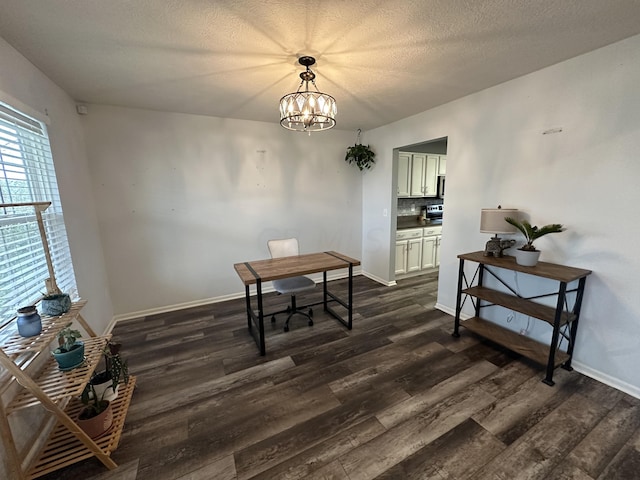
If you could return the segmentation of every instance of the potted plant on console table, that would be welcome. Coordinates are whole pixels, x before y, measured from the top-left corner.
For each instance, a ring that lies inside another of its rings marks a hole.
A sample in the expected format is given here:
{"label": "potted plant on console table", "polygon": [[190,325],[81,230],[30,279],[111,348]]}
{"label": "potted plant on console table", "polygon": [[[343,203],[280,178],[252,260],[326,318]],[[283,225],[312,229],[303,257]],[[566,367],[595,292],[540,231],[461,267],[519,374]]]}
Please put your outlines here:
{"label": "potted plant on console table", "polygon": [[525,236],[526,243],[521,247],[515,251],[516,264],[523,266],[536,266],[541,252],[534,247],[533,242],[537,239],[545,235],[552,233],[558,233],[564,231],[562,224],[550,224],[542,227],[532,226],[528,221],[524,220],[520,221],[510,217],[505,217],[505,221],[517,228]]}

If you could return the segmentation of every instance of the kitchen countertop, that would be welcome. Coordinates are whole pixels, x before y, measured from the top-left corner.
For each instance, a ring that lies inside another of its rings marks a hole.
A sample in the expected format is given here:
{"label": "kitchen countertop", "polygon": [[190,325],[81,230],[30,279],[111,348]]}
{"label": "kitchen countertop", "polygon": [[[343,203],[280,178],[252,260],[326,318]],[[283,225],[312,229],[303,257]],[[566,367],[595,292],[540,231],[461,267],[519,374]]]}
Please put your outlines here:
{"label": "kitchen countertop", "polygon": [[402,216],[397,218],[397,230],[413,228],[418,228],[436,226],[442,226],[442,220],[438,221],[420,220],[418,216]]}

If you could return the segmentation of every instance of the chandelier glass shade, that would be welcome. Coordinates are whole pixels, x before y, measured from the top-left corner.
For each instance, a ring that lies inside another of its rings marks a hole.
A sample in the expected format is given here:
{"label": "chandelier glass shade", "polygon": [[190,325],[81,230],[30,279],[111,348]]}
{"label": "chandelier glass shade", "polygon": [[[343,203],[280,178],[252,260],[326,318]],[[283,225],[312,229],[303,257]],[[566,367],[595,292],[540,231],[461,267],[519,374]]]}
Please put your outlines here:
{"label": "chandelier glass shade", "polygon": [[[315,82],[315,75],[308,67],[316,63],[313,57],[304,56],[299,58],[299,63],[306,67],[306,71],[300,73],[301,82],[296,92],[284,95],[280,101],[280,125],[290,130],[307,132],[327,130],[335,126],[335,117],[337,112],[336,101],[332,96],[318,91]],[[309,90],[309,83],[311,83],[315,91]]]}

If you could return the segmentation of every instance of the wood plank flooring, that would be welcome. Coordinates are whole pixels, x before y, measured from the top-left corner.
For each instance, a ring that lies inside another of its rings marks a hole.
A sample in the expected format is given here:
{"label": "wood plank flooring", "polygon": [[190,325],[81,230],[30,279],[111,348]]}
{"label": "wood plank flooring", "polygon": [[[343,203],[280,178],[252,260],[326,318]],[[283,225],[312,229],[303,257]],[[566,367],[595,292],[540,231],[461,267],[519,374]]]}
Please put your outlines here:
{"label": "wood plank flooring", "polygon": [[[92,480],[399,479],[580,479],[640,479],[640,401],[577,373],[557,369],[554,388],[542,383],[543,369],[462,329],[460,339],[452,338],[453,318],[434,309],[438,273],[402,280],[394,287],[384,287],[362,276],[354,279],[354,330],[348,331],[316,306],[313,327],[308,327],[304,317],[294,317],[288,334],[281,329],[286,316],[281,314],[275,325],[267,322],[267,357],[262,357],[247,330],[243,299],[118,323],[113,333],[138,380],[120,446],[111,456],[120,467],[110,472],[94,458],[42,478],[49,480],[85,478]],[[289,298],[270,294],[265,299],[267,312],[282,308]],[[346,290],[346,281],[331,282],[337,291]],[[319,301],[320,287],[312,296]]]}

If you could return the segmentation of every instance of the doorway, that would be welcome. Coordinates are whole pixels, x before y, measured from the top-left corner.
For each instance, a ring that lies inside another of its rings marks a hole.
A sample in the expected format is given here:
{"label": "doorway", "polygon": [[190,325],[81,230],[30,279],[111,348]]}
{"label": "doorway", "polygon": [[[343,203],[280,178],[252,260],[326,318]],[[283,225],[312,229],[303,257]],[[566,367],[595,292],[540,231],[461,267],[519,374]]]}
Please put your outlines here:
{"label": "doorway", "polygon": [[447,137],[394,148],[394,180],[396,184],[395,210],[396,214],[395,280],[426,274],[432,275],[438,271],[443,224],[445,220],[444,192],[447,158]]}

